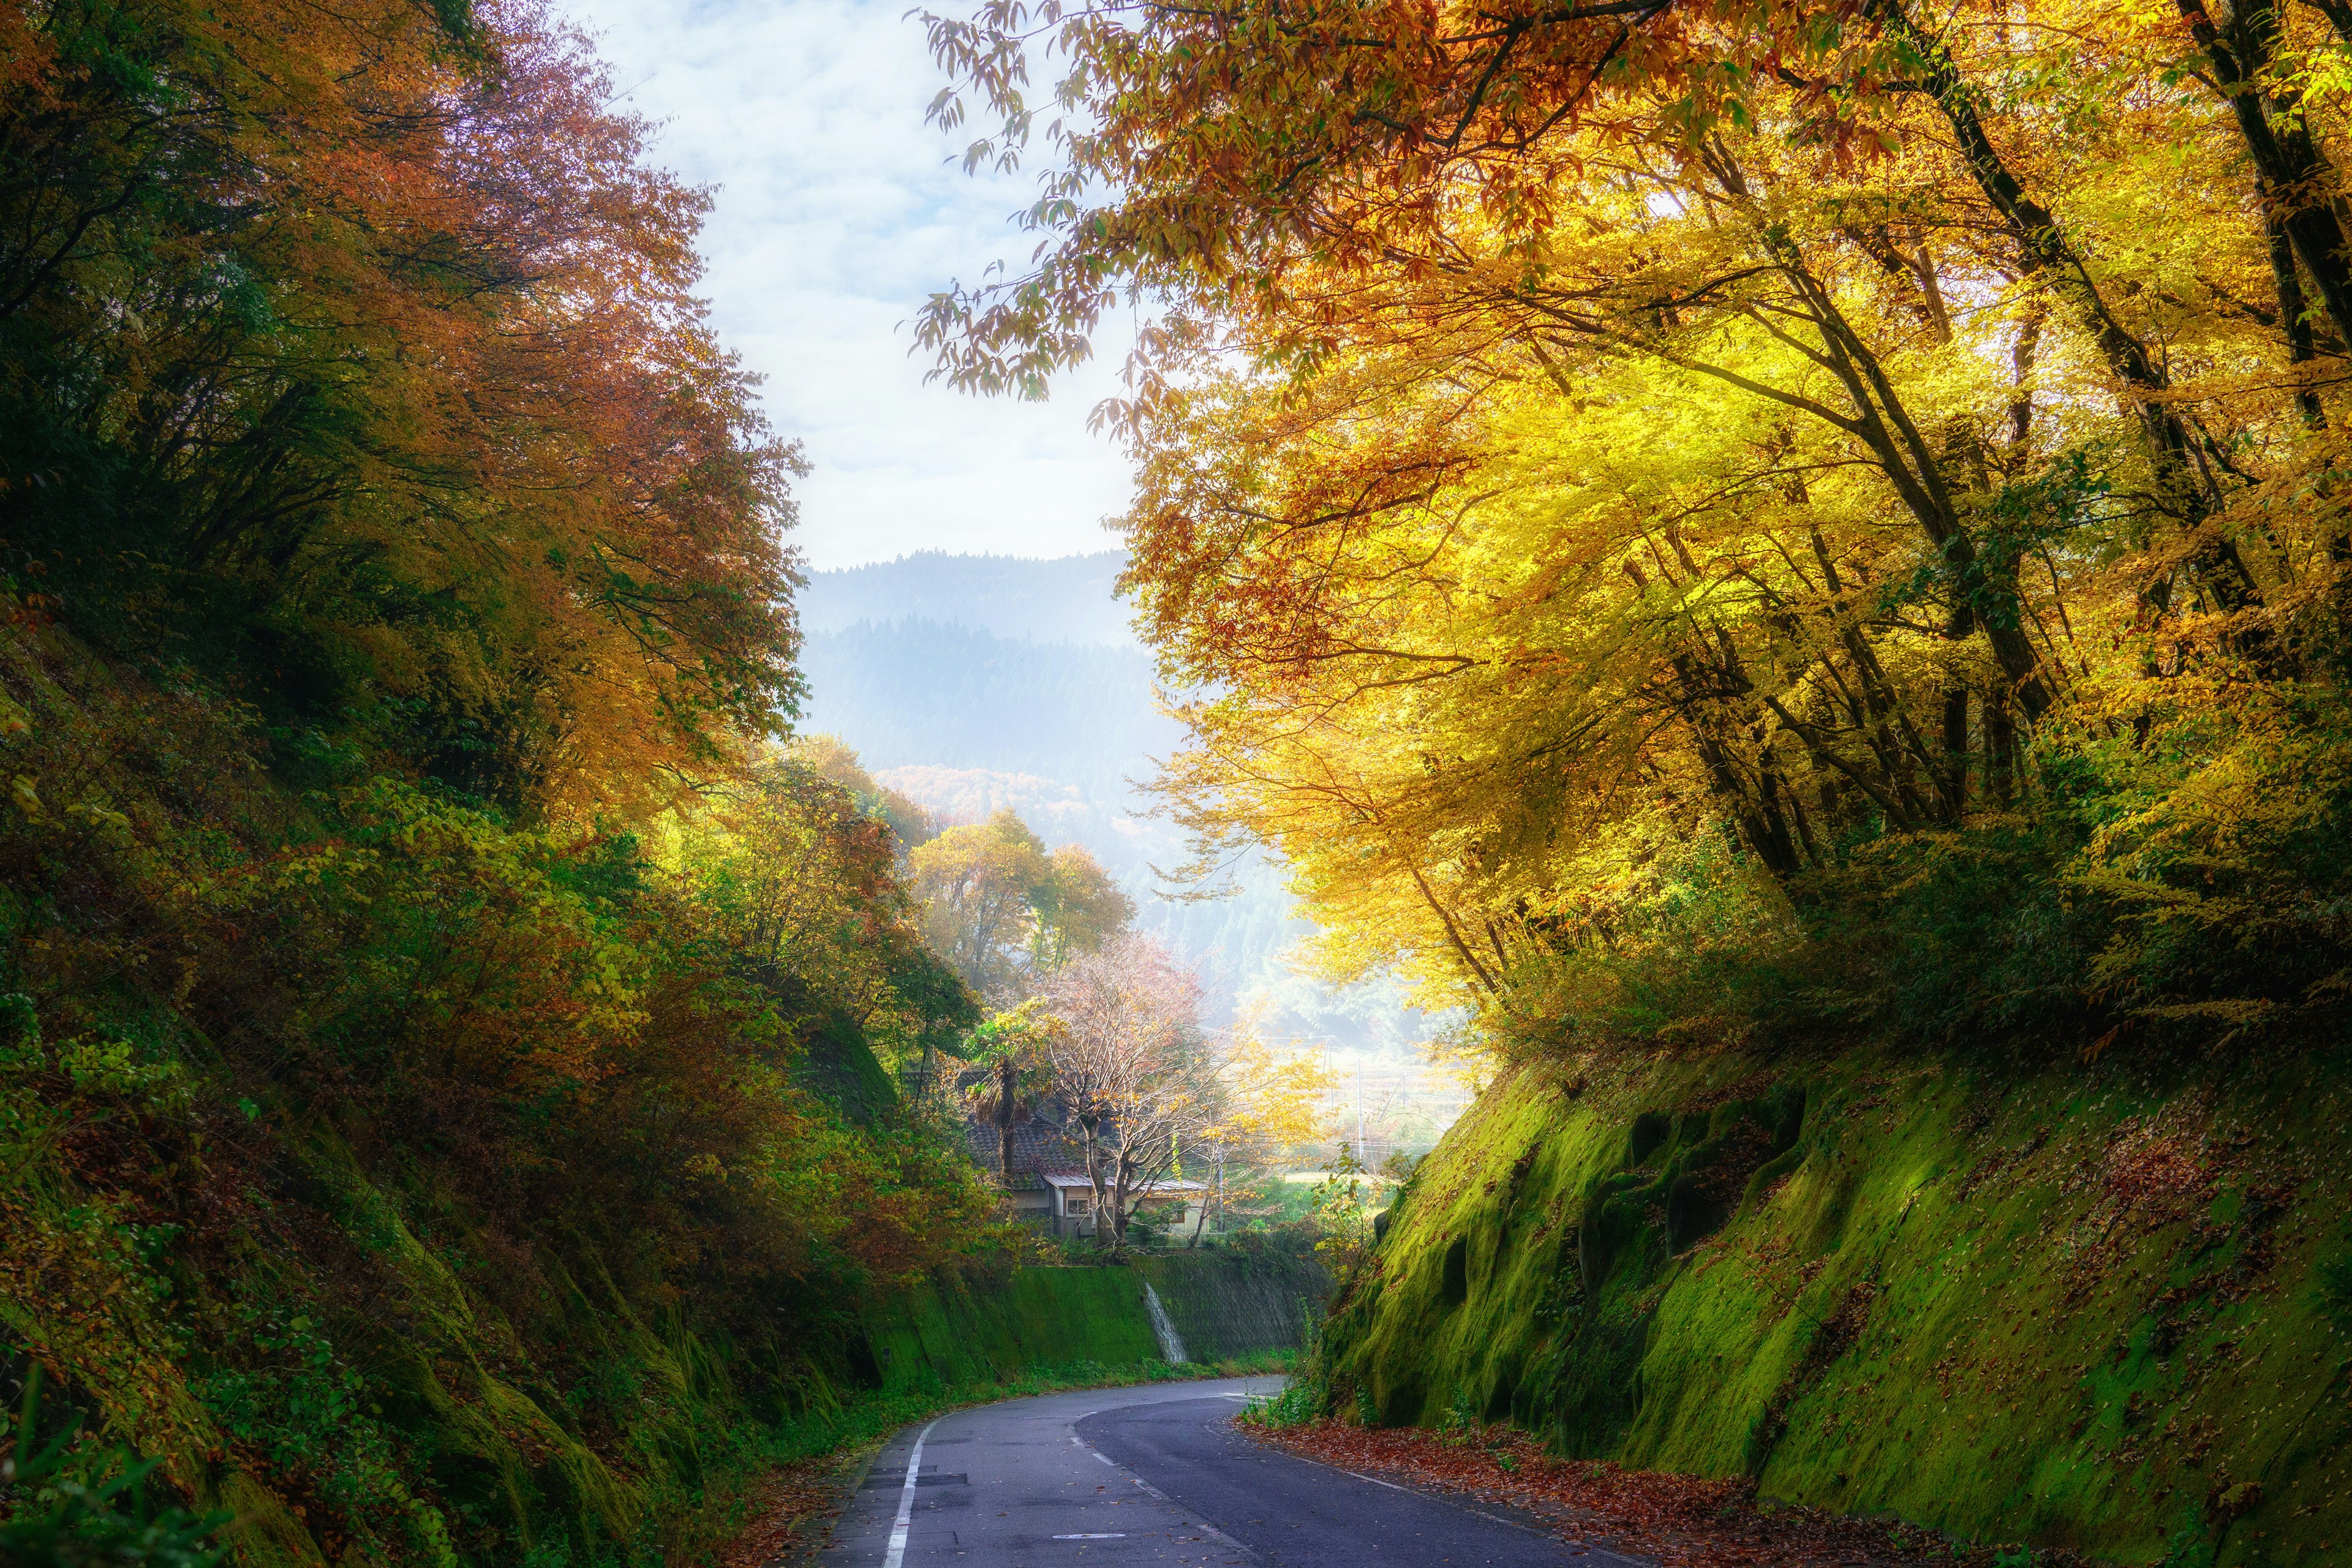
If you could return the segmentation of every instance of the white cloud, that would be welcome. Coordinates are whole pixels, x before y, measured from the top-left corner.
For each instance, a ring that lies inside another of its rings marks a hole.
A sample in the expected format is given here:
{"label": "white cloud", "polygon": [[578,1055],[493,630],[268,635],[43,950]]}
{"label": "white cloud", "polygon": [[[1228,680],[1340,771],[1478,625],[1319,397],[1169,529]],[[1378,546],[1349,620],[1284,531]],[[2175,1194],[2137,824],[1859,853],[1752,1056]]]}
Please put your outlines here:
{"label": "white cloud", "polygon": [[802,485],[798,543],[816,568],[851,565],[924,548],[1055,555],[1108,548],[1100,520],[1125,505],[1128,468],[1109,441],[1086,431],[1087,411],[1112,391],[1124,339],[1106,339],[1104,355],[1041,404],[979,401],[923,382],[928,361],[909,355],[908,324],[927,295],[954,279],[975,280],[992,261],[1024,261],[1034,244],[1007,220],[1032,197],[1032,175],[964,175],[958,143],[924,123],[923,110],[941,82],[904,0],[791,0],[766,5],[727,0],[571,0],[570,14],[593,36],[629,105],[658,123],[653,155],[691,182],[717,187],[703,245],[714,323],[722,340],[765,378],[764,403],[779,432],[803,439],[815,470]]}

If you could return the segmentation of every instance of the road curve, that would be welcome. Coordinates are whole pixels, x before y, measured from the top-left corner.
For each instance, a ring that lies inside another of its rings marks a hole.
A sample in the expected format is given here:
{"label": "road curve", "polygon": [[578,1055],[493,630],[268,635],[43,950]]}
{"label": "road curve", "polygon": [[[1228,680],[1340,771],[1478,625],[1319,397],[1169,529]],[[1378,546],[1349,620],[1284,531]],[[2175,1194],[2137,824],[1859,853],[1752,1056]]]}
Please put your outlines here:
{"label": "road curve", "polygon": [[1401,1488],[1263,1448],[1229,1425],[1246,1394],[1272,1392],[1279,1380],[1248,1379],[1081,1392],[1020,1400],[954,1413],[898,1435],[881,1453],[820,1560],[833,1568],[1645,1568],[1638,1560],[1558,1540],[1498,1510]]}

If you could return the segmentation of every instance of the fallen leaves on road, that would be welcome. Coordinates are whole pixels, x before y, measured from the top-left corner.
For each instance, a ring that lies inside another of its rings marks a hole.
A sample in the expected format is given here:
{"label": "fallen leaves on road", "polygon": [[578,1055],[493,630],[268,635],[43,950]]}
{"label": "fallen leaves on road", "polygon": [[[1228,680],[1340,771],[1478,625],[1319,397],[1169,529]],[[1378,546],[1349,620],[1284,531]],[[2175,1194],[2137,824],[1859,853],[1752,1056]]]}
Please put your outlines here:
{"label": "fallen leaves on road", "polygon": [[[1625,1469],[1600,1461],[1555,1459],[1523,1432],[1492,1432],[1462,1441],[1415,1429],[1359,1427],[1324,1421],[1274,1430],[1252,1429],[1258,1439],[1341,1469],[1506,1505],[1540,1518],[1564,1537],[1682,1568],[1887,1568],[1934,1561],[1941,1568],[1990,1568],[1998,1553],[1992,1547],[1957,1549],[1948,1539],[1903,1523],[1867,1520],[1807,1506],[1759,1505],[1752,1482]],[[2037,1552],[2036,1564],[2078,1563],[2069,1552]]]}
{"label": "fallen leaves on road", "polygon": [[832,1521],[845,1507],[848,1494],[842,1460],[838,1456],[827,1456],[777,1467],[747,1489],[743,1515],[752,1522],[714,1558],[715,1568],[773,1568],[806,1558],[814,1544],[822,1544]]}

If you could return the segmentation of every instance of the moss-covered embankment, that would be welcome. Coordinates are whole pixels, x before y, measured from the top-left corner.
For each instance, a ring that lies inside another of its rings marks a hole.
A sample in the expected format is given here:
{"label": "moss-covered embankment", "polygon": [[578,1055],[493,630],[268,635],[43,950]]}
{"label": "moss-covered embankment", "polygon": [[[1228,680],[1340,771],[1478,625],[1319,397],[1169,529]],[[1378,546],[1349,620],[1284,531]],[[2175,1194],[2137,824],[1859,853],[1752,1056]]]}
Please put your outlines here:
{"label": "moss-covered embankment", "polygon": [[[1120,1266],[1045,1268],[941,1279],[900,1297],[866,1331],[873,1359],[868,1373],[887,1392],[949,1394],[959,1388],[1010,1384],[1039,1370],[1115,1369],[1170,1359],[1174,1349],[1195,1363],[1241,1360],[1294,1349],[1328,1293],[1328,1279],[1318,1263],[1275,1252],[1213,1249],[1134,1257]],[[1153,1321],[1148,1288],[1181,1346],[1165,1342]]]}
{"label": "moss-covered embankment", "polygon": [[2351,1145],[2341,1058],[2168,1073],[2126,1061],[2019,1074],[1869,1055],[1807,1066],[1735,1056],[1637,1066],[1520,1068],[1487,1092],[1406,1187],[1369,1266],[1343,1289],[1328,1332],[1333,1394],[1341,1410],[1390,1425],[1510,1419],[1573,1455],[1711,1476],[1752,1475],[1765,1497],[1890,1514],[1962,1536],[2057,1545],[2136,1563],[2314,1564],[2352,1558],[2345,1285],[2352,1285]]}

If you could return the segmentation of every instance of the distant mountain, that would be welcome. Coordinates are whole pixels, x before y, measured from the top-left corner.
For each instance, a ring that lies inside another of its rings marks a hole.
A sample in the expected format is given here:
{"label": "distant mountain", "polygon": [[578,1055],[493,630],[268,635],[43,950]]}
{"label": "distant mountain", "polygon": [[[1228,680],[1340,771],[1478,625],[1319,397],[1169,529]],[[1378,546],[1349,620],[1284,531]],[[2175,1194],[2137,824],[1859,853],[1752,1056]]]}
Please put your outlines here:
{"label": "distant mountain", "polygon": [[1129,608],[1113,595],[1116,581],[1127,560],[1124,551],[1109,551],[1087,555],[1048,559],[922,552],[883,563],[814,574],[799,602],[802,628],[812,635],[844,631],[859,623],[888,624],[910,620],[958,625],[1008,638],[1105,646],[1139,646],[1129,624]]}
{"label": "distant mountain", "polygon": [[814,694],[806,728],[842,734],[873,771],[920,764],[1031,774],[1075,786],[1105,805],[1127,801],[1129,777],[1148,776],[1181,739],[1181,727],[1155,710],[1150,660],[1139,647],[1032,641],[996,635],[966,622],[914,617],[855,623],[808,636],[802,663]]}

